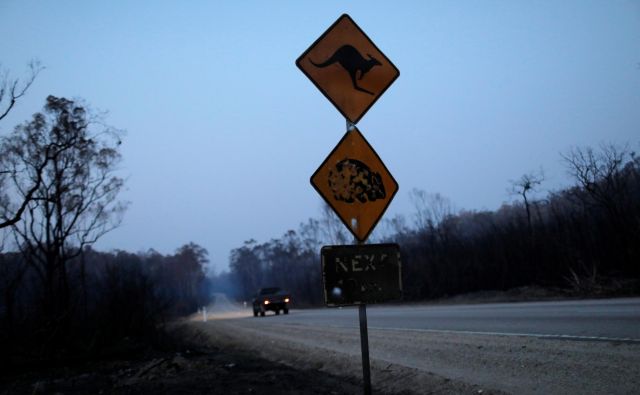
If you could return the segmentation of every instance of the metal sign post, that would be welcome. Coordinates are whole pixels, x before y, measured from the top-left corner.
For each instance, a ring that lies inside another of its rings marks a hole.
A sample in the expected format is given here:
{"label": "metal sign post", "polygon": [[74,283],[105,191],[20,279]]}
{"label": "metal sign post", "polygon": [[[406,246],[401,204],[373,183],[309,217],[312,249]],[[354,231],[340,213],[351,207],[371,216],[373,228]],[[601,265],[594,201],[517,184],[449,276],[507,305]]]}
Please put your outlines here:
{"label": "metal sign post", "polygon": [[344,14],[307,49],[295,62],[298,67],[339,111],[346,119],[346,133],[334,149],[311,177],[310,182],[356,239],[354,245],[324,246],[321,251],[321,259],[325,302],[327,306],[359,305],[359,314],[364,390],[365,395],[371,395],[371,384],[366,304],[400,299],[402,294],[399,245],[395,244],[365,244],[367,238],[386,210],[398,190],[398,185],[380,158],[355,125],[388,88],[399,76],[400,72],[348,15]]}
{"label": "metal sign post", "polygon": [[[361,352],[363,375],[363,389],[364,395],[371,395],[372,388],[371,386],[370,363],[369,353],[368,330],[366,308],[366,304],[364,303],[359,306],[359,323],[361,346]],[[365,243],[357,241],[356,245],[362,245]],[[347,130],[349,130],[349,122],[347,119]]]}
{"label": "metal sign post", "polygon": [[321,262],[325,304],[330,307],[359,305],[359,322],[361,345],[364,393],[371,394],[371,380],[366,307],[367,303],[379,303],[401,299],[402,293],[400,250],[398,244],[366,244],[362,242],[358,242],[352,245],[344,245],[324,246],[321,250]]}
{"label": "metal sign post", "polygon": [[363,371],[364,393],[366,395],[371,395],[371,389],[370,365],[369,356],[368,333],[367,323],[366,304],[360,304],[359,307],[359,315],[360,333],[361,343],[362,365]]}

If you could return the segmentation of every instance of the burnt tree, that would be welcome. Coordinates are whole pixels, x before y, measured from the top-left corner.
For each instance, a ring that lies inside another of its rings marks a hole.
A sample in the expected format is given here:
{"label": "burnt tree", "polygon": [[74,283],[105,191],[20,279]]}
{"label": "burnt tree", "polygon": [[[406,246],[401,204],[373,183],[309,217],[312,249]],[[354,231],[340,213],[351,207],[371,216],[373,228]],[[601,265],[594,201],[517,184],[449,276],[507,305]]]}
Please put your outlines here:
{"label": "burnt tree", "polygon": [[[10,175],[5,184],[9,189],[2,202],[2,213],[12,213],[24,206],[21,221],[10,223],[15,243],[23,255],[24,261],[31,267],[37,278],[38,288],[38,300],[45,326],[58,331],[73,307],[68,265],[81,254],[84,248],[93,244],[103,235],[118,226],[127,204],[118,201],[117,197],[124,185],[124,180],[114,174],[120,159],[118,148],[120,144],[119,132],[102,124],[99,118],[93,116],[81,105],[68,99],[48,96],[43,111],[34,115],[32,120],[17,127],[12,134],[3,139],[0,149],[0,160],[3,168],[8,170]],[[5,214],[4,220],[10,220]]]}

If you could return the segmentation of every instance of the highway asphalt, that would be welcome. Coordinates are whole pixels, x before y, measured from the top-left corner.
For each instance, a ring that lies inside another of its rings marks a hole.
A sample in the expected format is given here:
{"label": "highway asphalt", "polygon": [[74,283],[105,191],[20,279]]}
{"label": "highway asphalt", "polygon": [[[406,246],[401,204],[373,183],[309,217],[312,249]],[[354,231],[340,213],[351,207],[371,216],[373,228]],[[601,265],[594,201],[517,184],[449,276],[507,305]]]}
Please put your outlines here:
{"label": "highway asphalt", "polygon": [[[463,332],[481,334],[493,334],[563,338],[577,340],[596,340],[640,342],[640,298],[609,299],[535,302],[452,305],[375,305],[367,306],[368,328],[444,332]],[[318,327],[326,326],[341,327],[358,327],[358,307],[344,307],[303,310],[292,310],[291,314],[279,317],[280,322]]]}

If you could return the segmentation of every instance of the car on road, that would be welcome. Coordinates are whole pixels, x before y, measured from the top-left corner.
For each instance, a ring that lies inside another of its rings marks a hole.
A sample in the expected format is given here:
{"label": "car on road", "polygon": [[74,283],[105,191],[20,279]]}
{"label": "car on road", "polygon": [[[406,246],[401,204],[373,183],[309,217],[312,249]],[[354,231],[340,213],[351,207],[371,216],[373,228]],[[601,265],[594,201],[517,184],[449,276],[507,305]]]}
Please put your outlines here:
{"label": "car on road", "polygon": [[291,297],[288,292],[277,287],[260,288],[253,299],[253,311],[254,317],[259,315],[261,316],[265,316],[266,311],[274,311],[276,315],[279,315],[281,310],[285,314],[289,314],[289,308],[291,301]]}

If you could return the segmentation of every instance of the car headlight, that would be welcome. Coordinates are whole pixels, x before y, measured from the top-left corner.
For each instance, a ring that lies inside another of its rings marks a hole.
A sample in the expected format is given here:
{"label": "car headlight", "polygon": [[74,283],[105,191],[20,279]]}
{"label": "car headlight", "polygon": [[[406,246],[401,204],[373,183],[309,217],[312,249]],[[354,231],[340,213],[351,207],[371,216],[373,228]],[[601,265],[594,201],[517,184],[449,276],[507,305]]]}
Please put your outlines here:
{"label": "car headlight", "polygon": [[271,302],[269,300],[265,300],[264,303],[266,305],[267,305]]}
{"label": "car headlight", "polygon": [[289,298],[285,298],[284,301],[286,303],[287,303],[291,300]]}

